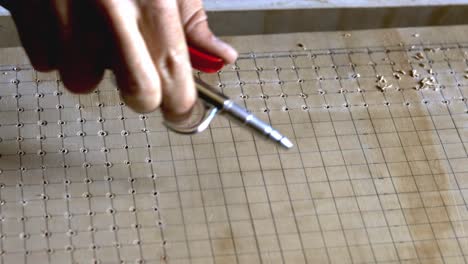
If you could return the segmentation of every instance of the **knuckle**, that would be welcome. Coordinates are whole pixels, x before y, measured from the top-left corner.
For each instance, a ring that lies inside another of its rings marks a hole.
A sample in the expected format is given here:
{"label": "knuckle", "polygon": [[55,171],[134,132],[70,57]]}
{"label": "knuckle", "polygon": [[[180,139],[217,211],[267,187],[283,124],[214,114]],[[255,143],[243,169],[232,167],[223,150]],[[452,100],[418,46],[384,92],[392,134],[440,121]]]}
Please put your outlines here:
{"label": "knuckle", "polygon": [[204,11],[203,7],[199,7],[192,12],[190,16],[187,17],[184,23],[184,28],[187,33],[191,31],[195,28],[200,25],[206,25],[207,27],[207,22],[208,18],[205,11]]}
{"label": "knuckle", "polygon": [[187,51],[185,45],[178,45],[173,47],[166,47],[169,49],[164,53],[163,53],[158,61],[158,67],[160,71],[161,78],[167,81],[175,78],[177,74],[182,74],[190,72],[190,65]]}

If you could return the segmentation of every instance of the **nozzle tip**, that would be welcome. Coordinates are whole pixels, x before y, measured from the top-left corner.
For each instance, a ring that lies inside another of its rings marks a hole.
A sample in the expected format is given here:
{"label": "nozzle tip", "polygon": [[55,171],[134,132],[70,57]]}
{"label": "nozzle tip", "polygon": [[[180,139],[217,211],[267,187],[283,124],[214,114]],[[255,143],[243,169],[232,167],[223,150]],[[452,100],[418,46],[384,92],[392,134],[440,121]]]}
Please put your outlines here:
{"label": "nozzle tip", "polygon": [[289,149],[293,147],[294,146],[293,144],[288,138],[284,137],[280,140],[281,145]]}

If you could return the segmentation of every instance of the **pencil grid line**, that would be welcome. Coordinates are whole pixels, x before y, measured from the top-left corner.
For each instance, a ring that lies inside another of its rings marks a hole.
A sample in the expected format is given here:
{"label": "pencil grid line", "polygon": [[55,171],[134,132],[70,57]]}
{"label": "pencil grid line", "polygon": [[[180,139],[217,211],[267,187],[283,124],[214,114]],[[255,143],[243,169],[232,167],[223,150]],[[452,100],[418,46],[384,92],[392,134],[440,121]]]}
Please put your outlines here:
{"label": "pencil grid line", "polygon": [[[419,135],[416,135],[416,137],[420,145],[422,146],[421,139],[420,141]],[[425,160],[429,160],[426,154],[424,149],[423,151],[425,159]],[[432,224],[430,224],[431,228],[432,235],[435,235]],[[423,206],[425,214],[427,215],[426,205]],[[398,135],[398,139],[400,143],[400,145],[402,141],[400,135]],[[421,192],[418,191],[418,196],[419,194],[420,199],[422,199]],[[439,253],[440,252],[442,252],[439,245],[437,245]],[[405,151],[405,160],[409,161],[408,160],[408,158]],[[419,256],[419,254],[417,254],[419,261],[422,257],[423,259],[423,256]],[[415,240],[416,240],[412,234],[411,235],[414,241]],[[431,170],[431,176],[434,177],[434,176]],[[416,247],[413,241],[413,245],[416,249]],[[415,126],[415,125],[412,119],[413,126]],[[445,264],[445,259],[443,259],[442,260]],[[395,70],[396,70],[393,66],[391,67]],[[390,115],[392,115],[391,111],[390,110]],[[390,59],[388,55],[386,57]],[[406,215],[405,217],[405,221],[407,221],[406,219]],[[395,126],[395,122],[393,125]],[[404,94],[403,97],[405,97]],[[404,100],[407,101],[407,99]],[[415,187],[418,188],[418,186]],[[393,121],[393,116],[392,119]]]}
{"label": "pencil grid line", "polygon": [[[19,122],[14,124],[10,123],[5,124],[0,127],[13,128],[20,126],[31,125],[37,125],[37,123],[27,123]],[[36,137],[25,137],[18,139],[18,137],[6,137],[0,141],[17,141],[29,139],[40,140]],[[297,108],[293,108],[286,111],[292,114],[303,114],[303,112],[311,113],[313,111],[305,111],[301,110]],[[407,116],[395,117],[396,120],[403,119],[407,117],[413,118],[428,117],[428,115],[411,115],[411,114]],[[63,135],[68,137],[67,139],[79,138],[83,137],[70,132],[68,132]],[[372,106],[382,106],[380,105],[367,105],[367,107],[360,105],[359,108],[355,108],[349,107],[351,112],[357,109],[358,110],[363,108],[369,108]],[[121,135],[121,131],[116,131],[114,132],[107,132],[106,135],[109,136],[114,136]],[[146,133],[147,132],[167,132],[167,130],[155,130],[147,129]],[[65,125],[69,126],[73,128],[74,121],[68,123],[62,120],[65,123],[60,125]],[[416,131],[432,131],[432,129],[416,128],[415,132]],[[314,121],[314,124],[329,123],[330,121]],[[373,118],[373,120],[388,120],[388,117],[381,117],[379,118]],[[452,116],[458,117],[462,117],[466,115],[465,113],[459,113]],[[47,138],[47,133],[46,138],[41,140],[56,138],[54,136],[58,136],[58,134],[55,134],[52,136]],[[92,131],[97,134],[93,134],[87,135],[93,137],[98,137],[97,131]],[[134,131],[128,133],[138,134],[145,131]],[[332,121],[337,123],[347,121],[338,119],[334,121]],[[260,114],[264,111],[251,111],[254,113]],[[426,108],[427,107],[425,103],[421,103],[420,106]],[[440,131],[448,130],[451,128],[441,128]],[[271,109],[277,112],[287,112],[285,111],[277,111],[280,109]],[[302,124],[302,123],[295,121],[291,124]],[[418,104],[411,104],[412,107],[416,106],[420,107]],[[347,106],[342,108],[337,110],[346,110]],[[223,127],[227,128],[227,125],[222,125],[217,128]],[[455,128],[462,128],[467,127],[463,125]],[[127,119],[130,121],[135,121],[139,119]],[[345,134],[341,133],[340,135],[355,135],[353,134]],[[438,117],[445,116],[443,115],[432,115]],[[399,130],[399,132],[404,132],[409,130]],[[370,113],[374,113],[370,110],[365,110]],[[231,127],[240,127],[237,124]],[[142,145],[138,146],[136,145],[133,147],[141,147]],[[326,108],[320,107],[318,109],[324,109]],[[390,133],[388,132],[378,132],[381,133]],[[391,110],[392,105],[389,105]],[[364,121],[364,118],[359,119]],[[199,143],[194,143],[195,146]],[[299,110],[296,112],[293,110]],[[86,120],[82,121],[86,123]],[[114,120],[108,120],[111,121],[116,121]],[[118,149],[114,147],[113,149]]]}
{"label": "pencil grid line", "polygon": [[[349,250],[349,247],[347,239],[346,241],[346,245],[348,249],[348,253],[351,260],[353,262],[351,254]],[[333,55],[332,51],[328,50],[327,54],[328,53],[333,64]],[[334,132],[334,136],[337,137],[336,132],[335,134],[336,129],[332,122],[332,128]],[[341,157],[343,159],[341,147],[338,142]],[[375,253],[373,249],[372,248],[372,254],[375,261]],[[359,80],[357,80],[358,88],[361,89],[361,87],[359,84]],[[364,102],[365,102],[365,98],[361,95]],[[346,167],[346,171],[349,175],[349,172],[347,168]],[[343,225],[341,221],[340,219],[340,225]],[[336,207],[336,201],[334,198],[335,204]],[[327,165],[323,164],[324,167],[327,167],[325,166]],[[361,214],[361,219],[363,219],[362,215]],[[368,237],[367,229],[366,232],[366,233]],[[329,112],[330,118],[331,120],[331,116]],[[358,206],[359,209],[359,204],[357,204]],[[361,144],[361,148],[362,150],[362,146]],[[379,202],[380,203],[381,203],[380,199]],[[340,80],[337,81],[341,82]],[[371,120],[371,118],[369,119],[370,120]],[[323,161],[323,156],[322,159]],[[352,185],[351,187],[353,188]],[[323,89],[322,87],[321,89]],[[338,139],[336,140],[338,141]],[[317,73],[318,75],[318,72]],[[354,73],[355,75],[355,72]],[[354,125],[354,122],[353,123]],[[354,190],[353,191],[354,193]],[[388,223],[387,224],[388,226]],[[396,248],[395,249],[396,251]]]}
{"label": "pencil grid line", "polygon": [[[69,192],[67,181],[69,181],[69,177],[67,172],[68,172],[64,165],[63,167],[64,185],[64,189],[65,193]],[[73,251],[69,251],[71,262],[75,262],[74,252]],[[68,213],[70,210],[70,204],[68,199],[66,199],[66,207]],[[67,220],[67,225],[68,229],[71,229],[71,221],[68,217]],[[65,164],[65,157],[63,153],[61,156],[62,163]],[[63,137],[62,137],[60,142],[63,149],[64,145],[64,141]],[[57,89],[57,90],[61,90],[60,84],[58,82],[56,83]],[[69,244],[67,245],[72,245],[72,239],[70,236],[68,239]],[[60,130],[60,133],[63,133],[63,129],[62,126],[59,126]],[[62,114],[60,111],[59,113],[59,117],[61,120],[61,116]],[[58,98],[58,102],[60,103],[60,98]],[[46,230],[47,233],[50,230]]]}
{"label": "pencil grid line", "polygon": [[[112,186],[110,180],[110,178],[107,178],[107,187],[108,193],[112,194]],[[114,245],[118,245],[119,241],[119,236],[117,232],[114,232]],[[120,255],[120,251],[118,250],[117,246],[115,246],[115,250],[118,262],[121,262],[122,260]],[[116,227],[117,226],[116,222],[115,215],[112,215],[112,225]],[[110,177],[109,174],[109,170],[110,169],[106,168],[106,175],[102,178]],[[103,136],[102,141],[104,146],[106,146],[106,138],[104,137]],[[109,202],[110,203],[110,207],[113,208],[114,204],[112,198]],[[105,160],[109,160],[108,159],[106,151],[104,154],[105,158]],[[99,92],[98,94],[98,100],[101,101],[100,98],[101,94]],[[99,116],[102,116],[102,112],[100,108],[99,111]],[[101,128],[103,131],[104,127],[104,126],[101,122]]]}
{"label": "pencil grid line", "polygon": [[[245,204],[249,214],[250,221],[248,222],[252,229],[254,234],[256,233],[255,225],[253,221],[252,208],[251,209],[250,204],[247,200]],[[256,255],[260,264],[264,264],[261,254],[259,243],[257,239],[254,239],[256,251]],[[247,193],[243,177],[239,177],[242,184],[242,190],[245,197],[247,198]],[[240,164],[239,155],[238,150],[236,144],[233,144],[234,148],[235,156],[238,164]],[[223,184],[223,182],[219,168],[218,164],[218,169],[219,177],[223,191],[223,196],[226,188]],[[210,125],[209,130],[210,136],[213,143],[214,141],[212,130]],[[240,236],[237,233],[234,237],[234,232],[231,230],[232,235],[234,240]],[[230,131],[231,131],[233,127],[231,122],[228,122]],[[219,73],[217,75],[219,83],[221,81],[221,77]],[[231,132],[231,136],[232,142],[235,142],[235,139]],[[236,76],[238,80],[240,80],[238,72]],[[228,205],[225,198],[226,207]],[[241,91],[243,90],[241,85],[240,87]],[[233,65],[237,65],[236,61]],[[234,241],[234,245],[236,245],[236,241]],[[238,263],[240,258],[237,258]],[[217,149],[213,146],[215,150]],[[252,236],[248,236],[249,238]],[[223,89],[225,88],[220,88]],[[244,106],[245,108],[245,103]]]}
{"label": "pencil grid line", "polygon": [[[395,124],[393,121],[393,117],[391,111],[389,111],[390,116],[392,116],[391,121],[392,119],[393,126],[395,126]],[[404,217],[406,225],[408,225],[408,223],[405,214]],[[393,187],[396,189],[397,189],[394,181],[392,180]],[[404,154],[405,160],[408,161],[406,155],[407,154],[403,152]],[[417,258],[419,262],[420,260],[421,262],[419,254],[417,254]],[[401,139],[399,135],[398,134],[398,139],[401,145]],[[379,145],[381,145],[380,139],[378,138],[376,139],[379,141]],[[416,248],[414,243],[412,240],[412,246]],[[377,75],[377,73],[375,67],[373,67],[373,68]],[[404,95],[402,95],[405,101],[407,100],[404,97]],[[401,202],[399,198],[400,207],[401,206]],[[388,58],[388,54],[386,54],[386,58]],[[395,247],[395,249],[398,255],[398,252]],[[419,192],[418,195],[420,197],[421,197]],[[371,56],[369,56],[371,59],[372,60]],[[444,263],[446,262],[443,259]],[[383,151],[382,154],[383,155],[384,155]],[[384,96],[385,98],[385,93]],[[440,247],[439,250],[440,252]],[[396,70],[395,68],[394,70]],[[393,66],[392,67],[393,69]],[[433,233],[433,230],[432,231]],[[394,242],[395,244],[395,241]]]}
{"label": "pencil grid line", "polygon": [[[47,194],[45,187],[42,184],[42,194],[44,195],[45,199],[43,199],[44,212],[47,216],[48,213],[46,200]],[[50,247],[50,238],[48,237],[46,237],[46,249],[49,249]],[[44,173],[44,170],[41,171],[41,177],[43,182],[43,184],[46,180]],[[39,111],[37,115],[38,120],[41,120],[41,114]],[[49,222],[45,221],[45,230],[48,230],[48,223]],[[48,262],[52,262],[51,261],[50,255],[47,255],[47,258]],[[43,128],[39,127],[39,133],[42,134],[42,129]],[[41,158],[41,162],[43,165],[44,161],[43,157],[41,157]],[[40,146],[40,149],[42,149],[42,141],[39,146]],[[36,89],[38,93],[38,85],[36,85]],[[37,106],[39,107],[39,102],[37,102]]]}
{"label": "pencil grid line", "polygon": [[[272,219],[273,227],[274,227],[275,235],[274,233],[275,240],[278,244],[280,248],[281,246],[281,242],[279,238],[277,223],[276,219]],[[271,218],[275,218],[270,199],[270,195],[266,189],[265,187],[265,190],[268,204],[269,214],[273,217]],[[270,255],[270,251],[267,251],[267,259],[263,260],[264,256],[260,253],[262,253],[259,248],[260,260],[262,262],[267,262],[265,263],[271,262]],[[238,80],[239,84],[239,87],[243,95],[243,87],[239,72],[237,72],[236,76]],[[285,258],[284,253],[280,250],[279,254],[282,262],[285,263]],[[256,149],[258,152],[258,147],[254,140],[253,143]],[[264,180],[264,173],[260,172],[263,182]],[[256,65],[256,61],[255,58],[252,58],[253,64]],[[271,124],[271,120],[269,115],[267,115],[267,117]],[[258,157],[258,155],[256,158],[260,165],[260,161]],[[255,239],[258,240],[257,236],[259,235],[255,234]],[[249,199],[247,195],[247,203]],[[259,89],[262,89],[261,85]],[[244,106],[247,107],[246,103]],[[252,224],[255,225],[254,221]]]}
{"label": "pencil grid line", "polygon": [[[322,239],[323,240],[325,245],[327,244],[326,241],[326,237],[324,232],[322,229],[322,225],[320,219],[317,217],[317,221],[320,223],[321,229],[320,227]],[[309,185],[309,192],[313,201],[314,201],[314,208],[316,212],[318,216],[319,214],[316,209],[317,208],[317,204],[315,199],[313,199],[314,195]],[[328,246],[326,246],[327,258],[329,262],[333,261],[331,256],[334,254],[329,251]],[[325,168],[326,167],[323,161],[323,155],[320,148],[320,147],[317,141],[318,148],[321,158],[321,166]],[[312,125],[312,131],[315,138],[317,137],[315,130]],[[315,74],[319,76],[318,69],[314,67]],[[309,120],[313,125],[312,119],[309,114]],[[351,255],[348,248],[347,253],[350,258]],[[328,180],[329,177],[325,169],[325,174]],[[340,226],[343,226],[340,218],[339,217]],[[313,63],[314,58],[311,54],[311,59]],[[322,91],[322,86],[320,82],[319,86]],[[333,199],[335,206],[336,208],[336,203],[335,199]],[[347,249],[348,247],[348,242],[346,241]],[[327,104],[328,105],[326,101],[326,99],[324,99],[326,105]],[[302,85],[301,83],[301,90],[303,90]],[[301,158],[302,163],[304,163],[303,159]]]}
{"label": "pencil grid line", "polygon": [[[209,222],[207,214],[205,207],[205,203],[203,195],[201,189],[200,190],[200,198],[203,212],[204,220],[208,236],[208,240],[210,247],[210,252],[208,256],[212,256],[213,259],[215,263],[217,263],[216,258],[216,256],[214,250],[214,243],[212,237],[212,233],[210,229]],[[196,175],[198,182],[199,185],[202,186],[200,179],[200,174],[198,173],[198,169],[197,160],[195,157],[194,153],[193,144],[190,144],[191,148],[190,149],[193,155],[195,163],[194,164]],[[225,199],[224,192],[223,194],[223,200]],[[192,139],[190,139],[190,143],[192,143]],[[189,243],[188,240],[188,235],[187,238],[187,243]],[[229,224],[229,228],[231,231],[231,228]],[[231,238],[232,236],[232,231],[231,233]],[[173,151],[173,155],[174,157],[174,153]],[[218,163],[216,166],[218,167]],[[227,211],[226,209],[226,213],[228,213]],[[180,206],[183,207],[183,205]],[[189,250],[191,250],[190,247]]]}
{"label": "pencil grid line", "polygon": [[[22,234],[25,234],[26,230],[26,227],[24,221],[24,208],[21,208],[22,229]],[[28,256],[27,249],[27,245],[25,239],[23,242],[23,246],[25,250],[24,259],[24,263],[27,263],[28,261],[27,254]],[[23,196],[24,196],[23,190],[24,189],[20,188],[20,199],[22,203],[24,200]],[[19,181],[20,185],[23,181],[23,178],[22,171],[20,171],[19,177]],[[20,167],[22,167],[22,161],[21,156],[19,159]],[[21,149],[21,142],[18,142],[18,148]],[[16,84],[16,91],[18,95],[18,84]],[[21,133],[20,128],[18,128],[18,136]],[[19,104],[18,100],[17,99],[16,102],[18,108]],[[19,119],[19,112],[17,115],[18,121]],[[16,71],[15,74],[17,75]]]}
{"label": "pencil grid line", "polygon": [[[179,205],[179,208],[177,208],[179,211],[181,216],[181,220],[183,225],[181,228],[183,229],[184,237],[184,247],[187,253],[189,263],[194,263],[192,262],[191,251],[189,245],[189,243],[187,239],[188,237],[186,225],[185,215],[182,204],[182,200],[181,197],[180,192],[177,192],[177,197]],[[176,167],[172,152],[170,153],[171,159],[171,163],[173,171],[175,171]],[[178,186],[177,175],[174,175],[176,184]],[[170,146],[171,144],[171,138],[168,134],[168,140]]]}
{"label": "pencil grid line", "polygon": [[[90,232],[91,239],[91,243],[93,243],[89,246],[91,247],[93,256],[93,260],[97,260],[96,250],[97,246],[95,242],[95,236],[94,232]],[[92,227],[94,223],[94,221],[92,215],[89,216],[90,226]],[[85,179],[89,179],[88,170],[87,166],[86,168],[85,166]],[[86,154],[84,151],[83,155],[83,159],[86,164],[88,159]],[[83,137],[82,136],[81,143],[84,149],[85,147],[86,149],[86,145]],[[88,207],[89,211],[92,211],[91,205],[91,201],[88,201]],[[66,217],[72,218],[70,217],[74,216],[69,212],[66,212]],[[79,94],[78,99],[79,104],[81,104],[82,96],[80,95]],[[86,185],[86,189],[88,193],[90,192],[89,185]],[[81,127],[81,131],[83,131],[83,125],[81,122],[80,127]],[[82,118],[82,113],[80,110],[80,114],[79,118]]]}
{"label": "pencil grid line", "polygon": [[[340,198],[368,198],[376,195],[360,195],[358,196],[340,196]],[[452,203],[447,205],[434,206],[426,207],[429,208],[443,208],[449,206],[454,206]],[[415,191],[411,192],[402,192],[398,194],[417,194],[418,192]],[[3,217],[3,220],[11,220],[16,219],[15,217]],[[85,213],[77,213],[73,215],[80,216],[85,216],[89,214]],[[41,218],[43,216],[39,216],[29,216],[28,219]],[[49,214],[50,217],[56,217],[61,216],[60,214]],[[251,205],[258,205],[263,204],[260,202],[252,202]],[[315,200],[328,200],[328,198],[315,198]],[[7,233],[3,237],[12,237],[14,236]],[[108,196],[92,196],[95,198],[103,198]],[[408,207],[415,209],[422,209],[425,207]],[[387,193],[380,196],[389,196],[393,193]],[[301,200],[294,200],[300,202],[304,201],[308,201],[306,198]],[[323,213],[320,215],[332,215],[332,213]],[[368,212],[376,212],[379,210],[368,210]],[[142,225],[142,227],[150,227],[153,225]],[[276,185],[268,185],[273,187],[278,186],[283,186],[278,184]],[[231,205],[240,205],[243,203],[234,203]],[[312,213],[306,215],[312,216],[317,215]],[[50,201],[60,201],[60,199],[54,199]],[[220,223],[223,221],[212,221],[215,223]],[[88,230],[86,229],[76,229],[81,231]],[[463,220],[453,221],[456,222],[463,222]],[[257,187],[262,185],[258,185],[256,186],[248,186],[251,187]],[[217,190],[214,188],[212,189],[204,189],[207,190]],[[464,203],[456,204],[457,205],[464,205]],[[258,219],[269,219],[267,218],[255,218]],[[168,210],[174,207],[167,207]],[[40,233],[29,233],[32,234],[42,234]],[[403,178],[407,178],[410,176],[405,176]],[[342,182],[346,182],[346,180],[342,180]],[[127,227],[122,227],[123,230]],[[105,215],[104,212],[100,214]],[[316,183],[321,183],[321,182],[313,182]],[[237,189],[236,187],[231,189]],[[386,179],[384,178],[378,178],[381,179]],[[449,191],[454,191],[452,190],[446,190]],[[323,184],[327,182],[322,182]],[[188,191],[193,191],[192,189]],[[100,215],[96,213],[95,215]],[[352,227],[348,229],[353,229]],[[337,230],[336,228],[332,230]]]}
{"label": "pencil grid line", "polygon": [[[460,251],[462,251],[463,247],[462,247],[458,237],[455,234],[456,241]],[[455,122],[452,116],[450,108],[447,108],[449,115],[448,115],[451,119],[454,124]],[[466,148],[467,147],[463,146],[465,157],[468,157],[467,153]],[[443,148],[446,155],[448,157],[445,146],[442,143],[442,148]],[[440,94],[444,100],[447,100],[444,95],[445,94],[441,92]],[[458,129],[455,129],[459,138],[461,139],[460,133],[459,133]],[[452,171],[454,171],[454,170],[450,162],[448,163]],[[452,229],[454,229],[453,224],[451,221],[449,223]],[[426,57],[428,54],[423,49],[423,53],[424,53]],[[455,180],[458,186],[460,186],[457,181],[457,177],[455,177]],[[468,263],[467,262],[466,258],[463,258],[464,263]],[[437,133],[438,137],[439,135],[439,140],[442,141],[438,132]],[[438,76],[435,76],[436,81],[438,81]],[[464,226],[462,232],[465,233]],[[460,214],[458,210],[457,209],[457,213]],[[446,207],[444,211],[447,211]],[[431,119],[433,118],[431,114]],[[465,203],[466,205],[466,201],[465,199]],[[440,251],[440,247],[439,245],[439,249]]]}
{"label": "pencil grid line", "polygon": [[[300,248],[301,246],[302,255],[304,262],[307,262],[307,258],[305,253],[304,250],[305,249],[303,240],[304,240],[301,234],[296,217],[294,217],[294,221],[295,229],[299,238]],[[287,185],[287,181],[285,176],[283,172],[283,179],[286,184],[286,192],[288,199],[289,205],[291,206],[292,210],[291,210],[293,215],[295,216],[296,214],[294,207],[291,201],[291,195],[289,189]],[[284,170],[281,157],[278,155],[280,167],[280,170]],[[286,102],[285,98],[283,98],[283,102],[285,106],[285,107],[289,107]],[[277,70],[276,75],[281,82],[281,78],[278,71]],[[280,84],[280,88],[282,92],[284,94],[284,90],[282,84]],[[273,59],[273,63],[274,67],[277,67],[275,59]],[[289,122],[291,122],[291,118],[288,112],[288,116]],[[255,57],[254,59],[254,63],[256,64]],[[257,72],[257,76],[259,77],[258,74]],[[281,239],[279,242],[280,242],[281,245]],[[270,119],[271,121],[271,116]]]}
{"label": "pencil grid line", "polygon": [[[426,153],[426,150],[423,149],[424,156],[426,160],[429,160]],[[433,224],[431,222],[430,227],[431,225],[431,230],[434,236],[435,236],[435,233],[433,228]],[[421,141],[419,136],[416,136],[417,139],[420,145],[422,145]],[[438,251],[442,253],[439,243],[437,243]],[[424,210],[426,215],[428,214],[427,211],[425,204],[424,206]],[[422,199],[421,193],[423,193],[423,191],[420,192],[418,191],[420,199]],[[449,222],[452,229],[454,230],[452,221]],[[442,260],[445,264],[447,262],[443,256]],[[448,212],[446,207],[444,207],[444,210]],[[434,175],[431,171],[431,176],[434,177]],[[405,153],[405,158],[407,161],[407,157]],[[429,55],[424,51],[423,52],[427,55],[425,56]],[[423,92],[420,92],[422,95],[424,97]],[[460,214],[457,209],[457,212],[460,216]],[[443,96],[443,94],[441,91],[441,96]],[[401,144],[401,139],[399,136],[399,138]],[[413,121],[413,126],[415,126],[414,122]],[[449,111],[449,109],[447,106],[447,110]],[[460,247],[460,243],[458,241],[458,243]],[[432,68],[432,66],[430,66],[428,67]],[[417,185],[416,188],[419,188]],[[466,260],[463,261],[466,263]]]}
{"label": "pencil grid line", "polygon": [[[159,192],[159,190],[154,179],[158,176],[157,175],[152,164],[147,165],[149,166],[151,174],[151,178],[153,179],[152,183],[153,191],[154,189],[153,196],[155,196],[155,207],[156,208],[152,209],[156,211],[157,218],[158,220],[155,226],[157,230],[159,230],[161,234],[162,244],[161,242],[162,252],[161,261],[166,261],[167,257],[166,240],[166,236],[162,226],[163,221],[162,216],[160,209]],[[145,137],[147,145],[150,146],[150,142],[147,133],[145,133]],[[148,155],[149,159],[153,160],[153,156],[151,152],[148,147]],[[146,128],[146,120],[142,120]]]}
{"label": "pencil grid line", "polygon": [[[375,254],[374,248],[370,247],[371,249],[373,261],[375,262],[377,261],[376,256],[376,252]],[[370,241],[370,237],[368,232],[369,231],[365,230],[368,241]],[[352,118],[352,122],[355,130],[356,130],[356,126],[353,119]],[[351,185],[353,193],[355,193],[354,187]],[[343,97],[347,104],[349,103],[347,101],[344,95]],[[361,214],[361,221],[364,222],[364,219]],[[333,56],[331,56],[332,61],[335,65],[335,61],[333,60]],[[349,176],[349,171],[347,167],[346,170],[346,171]],[[363,149],[361,142],[359,141],[360,145],[361,145],[361,149]],[[348,58],[351,62],[351,60],[348,54]],[[354,70],[354,66],[352,66],[353,72]],[[334,125],[333,129],[336,130],[335,126]],[[341,145],[340,148],[341,153],[342,151]],[[341,87],[341,80],[339,80],[340,84]],[[338,74],[338,73],[335,68],[336,73]],[[366,163],[368,163],[367,160],[366,158]],[[359,205],[358,203],[358,207],[359,209]],[[341,226],[343,226],[341,222]],[[339,144],[340,145],[340,142],[338,142]],[[350,246],[348,245],[347,245],[348,247]],[[351,257],[352,259],[352,254]],[[336,134],[335,136],[337,136]],[[359,140],[359,138],[357,139]],[[358,83],[359,85],[359,82]],[[368,167],[368,164],[367,165]]]}
{"label": "pencil grid line", "polygon": [[[138,247],[140,258],[136,260],[134,260],[138,263],[142,263],[144,258],[143,257],[143,249],[142,251],[140,228],[136,226],[136,230],[138,242],[136,244]],[[134,208],[137,208],[135,200],[135,195],[134,197],[135,191],[133,181],[134,177],[133,176],[133,172],[129,166],[128,170],[129,174],[129,179],[131,190],[131,196]],[[134,213],[135,225],[139,225],[138,215]],[[127,125],[124,119],[123,118],[122,123],[124,131],[127,131]],[[127,160],[130,161],[130,157],[128,148],[126,152]],[[122,105],[121,106],[121,115],[125,117],[124,111]],[[125,137],[124,139],[125,145],[128,145],[128,139]]]}

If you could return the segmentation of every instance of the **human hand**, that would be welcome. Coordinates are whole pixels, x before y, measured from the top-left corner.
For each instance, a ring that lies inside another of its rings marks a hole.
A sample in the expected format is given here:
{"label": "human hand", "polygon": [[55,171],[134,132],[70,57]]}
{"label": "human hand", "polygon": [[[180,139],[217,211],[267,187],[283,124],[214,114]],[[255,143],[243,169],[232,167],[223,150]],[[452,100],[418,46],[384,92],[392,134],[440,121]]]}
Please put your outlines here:
{"label": "human hand", "polygon": [[17,26],[22,43],[34,67],[40,71],[58,70],[65,86],[74,93],[84,93],[93,90],[102,79],[105,69],[109,68],[114,71],[122,97],[126,104],[138,112],[150,112],[161,106],[165,118],[173,122],[182,121],[188,116],[196,100],[196,93],[187,48],[187,42],[198,48],[221,58],[227,63],[232,63],[237,57],[236,51],[228,45],[214,37],[208,26],[207,18],[202,6],[202,0],[21,0],[13,0],[7,3]]}

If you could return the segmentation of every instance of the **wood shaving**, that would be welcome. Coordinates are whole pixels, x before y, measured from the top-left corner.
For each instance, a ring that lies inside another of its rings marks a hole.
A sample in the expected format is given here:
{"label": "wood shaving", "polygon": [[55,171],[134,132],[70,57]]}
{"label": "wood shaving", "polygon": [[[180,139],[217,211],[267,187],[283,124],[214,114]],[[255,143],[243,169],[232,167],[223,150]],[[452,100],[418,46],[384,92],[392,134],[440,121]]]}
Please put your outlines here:
{"label": "wood shaving", "polygon": [[435,91],[440,89],[438,88],[440,88],[435,79],[433,76],[429,76],[431,77],[424,77],[421,81],[420,79],[419,85],[415,87],[416,90],[427,89],[431,89]]}
{"label": "wood shaving", "polygon": [[418,54],[417,52],[415,56],[412,57],[418,60],[422,60],[426,58],[425,57],[423,53],[422,52],[418,52]]}
{"label": "wood shaving", "polygon": [[376,87],[381,91],[383,92],[387,89],[391,88],[393,86],[392,84],[388,84],[387,81],[384,76],[380,75],[377,75]]}
{"label": "wood shaving", "polygon": [[406,71],[399,69],[395,71],[400,74],[405,75],[407,74]]}
{"label": "wood shaving", "polygon": [[420,76],[416,69],[414,69],[410,71],[410,76],[414,78],[418,78]]}
{"label": "wood shaving", "polygon": [[438,52],[442,49],[440,47],[432,48],[425,47],[423,50],[423,51],[427,52],[436,53],[434,52]]}
{"label": "wood shaving", "polygon": [[387,81],[384,76],[380,75],[377,75],[377,82],[380,83],[387,83]]}

